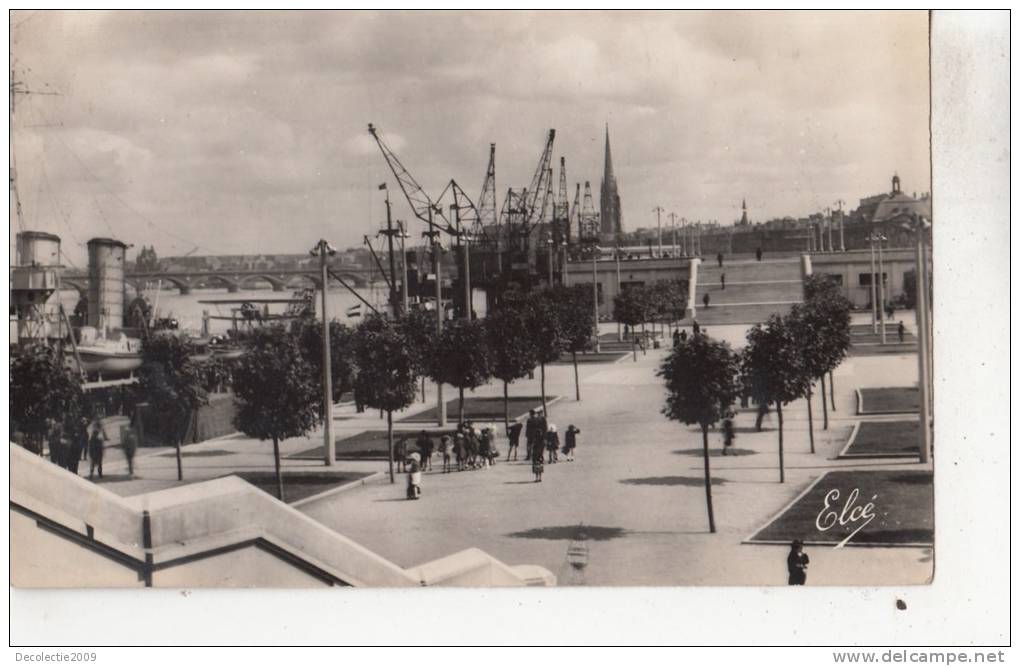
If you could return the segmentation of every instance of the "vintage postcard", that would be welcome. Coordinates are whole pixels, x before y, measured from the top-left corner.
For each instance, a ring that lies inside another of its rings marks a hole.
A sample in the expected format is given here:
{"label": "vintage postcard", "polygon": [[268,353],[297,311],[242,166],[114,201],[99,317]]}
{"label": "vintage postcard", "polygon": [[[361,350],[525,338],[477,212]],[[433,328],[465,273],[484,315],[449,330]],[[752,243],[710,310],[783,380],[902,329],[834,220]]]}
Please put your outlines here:
{"label": "vintage postcard", "polygon": [[928,12],[686,12],[26,11],[10,13],[10,583],[19,588],[814,586],[926,585],[935,572],[934,450],[940,428],[933,407],[933,229]]}

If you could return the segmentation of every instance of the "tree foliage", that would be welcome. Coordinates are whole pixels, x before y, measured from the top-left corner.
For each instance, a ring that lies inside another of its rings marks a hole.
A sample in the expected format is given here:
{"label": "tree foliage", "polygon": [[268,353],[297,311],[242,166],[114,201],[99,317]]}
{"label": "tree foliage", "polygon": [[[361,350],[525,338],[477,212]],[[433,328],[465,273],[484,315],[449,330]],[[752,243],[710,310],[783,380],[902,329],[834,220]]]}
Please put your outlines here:
{"label": "tree foliage", "polygon": [[579,284],[571,286],[558,286],[550,288],[547,292],[549,298],[555,306],[565,350],[574,353],[588,349],[591,345],[595,329],[593,294],[590,285]]}
{"label": "tree foliage", "polygon": [[704,429],[733,414],[732,406],[742,390],[738,379],[740,370],[739,359],[727,343],[713,340],[706,335],[694,335],[675,346],[657,371],[657,375],[665,380],[667,392],[666,403],[661,412],[672,420],[691,425],[698,425]]}
{"label": "tree foliage", "polygon": [[449,384],[460,389],[472,389],[482,385],[492,376],[490,357],[485,324],[478,320],[458,319],[445,323],[435,348],[435,365],[433,378],[438,382]]}
{"label": "tree foliage", "polygon": [[[335,319],[329,323],[331,384],[333,402],[339,401],[342,395],[353,390],[356,369],[353,346],[354,330]],[[303,318],[296,320],[292,329],[296,333],[303,358],[310,367],[313,376],[321,383],[322,371],[322,322],[313,318]],[[323,413],[322,394],[318,391],[317,409]]]}
{"label": "tree foliage", "polygon": [[529,335],[529,313],[524,300],[516,300],[504,303],[484,320],[487,331],[487,343],[490,354],[490,369],[493,376],[507,383],[525,376],[535,368],[538,362],[537,355]]}
{"label": "tree foliage", "polygon": [[234,374],[238,407],[235,423],[239,430],[260,440],[289,438],[305,434],[317,424],[319,419],[316,407],[321,398],[315,373],[305,359],[295,337],[279,327],[259,327],[254,332],[248,352],[239,359]]}
{"label": "tree foliage", "polygon": [[31,345],[13,354],[10,363],[9,405],[11,436],[16,429],[25,435],[27,448],[41,454],[43,441],[53,424],[58,424],[69,434],[81,416],[83,397],[80,376],[65,365],[63,359],[56,350],[44,345]]}
{"label": "tree foliage", "polygon": [[566,335],[556,300],[547,289],[529,296],[528,327],[530,338],[540,365],[556,361],[564,350],[567,342]]}
{"label": "tree foliage", "polygon": [[199,363],[194,360],[195,348],[188,338],[172,334],[159,334],[150,336],[143,342],[142,351],[143,363],[139,371],[139,383],[142,394],[150,407],[147,424],[165,443],[177,445],[184,439],[192,412],[208,402],[206,381]]}
{"label": "tree foliage", "polygon": [[388,322],[380,316],[374,315],[369,317],[355,329],[353,339],[354,355],[358,370],[354,385],[354,389],[360,402],[368,407],[392,412],[405,408],[414,402],[416,387],[416,369],[420,359],[416,359],[399,325]]}
{"label": "tree foliage", "polygon": [[436,313],[422,310],[412,310],[401,317],[396,323],[397,331],[405,341],[407,349],[411,356],[413,367],[417,375],[432,376],[436,343],[438,335],[436,328]]}

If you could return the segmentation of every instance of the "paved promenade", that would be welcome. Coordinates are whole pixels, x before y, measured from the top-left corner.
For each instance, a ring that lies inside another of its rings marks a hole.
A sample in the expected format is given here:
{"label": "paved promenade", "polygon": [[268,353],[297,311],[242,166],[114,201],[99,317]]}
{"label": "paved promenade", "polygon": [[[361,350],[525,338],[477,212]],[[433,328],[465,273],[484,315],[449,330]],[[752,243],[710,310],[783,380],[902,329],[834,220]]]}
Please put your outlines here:
{"label": "paved promenade", "polygon": [[[854,425],[854,388],[914,384],[917,363],[912,355],[849,358],[836,372],[837,413],[830,413],[830,429],[822,432],[820,402],[815,402],[817,454],[809,454],[806,405],[801,400],[785,409],[787,483],[778,484],[776,423],[767,421],[764,433],[753,433],[754,412],[738,413],[736,447],[750,453],[731,457],[712,457],[717,534],[707,532],[701,457],[689,451],[701,447],[700,431],[667,421],[659,412],[665,394],[655,371],[666,350],[650,350],[633,362],[629,356],[613,364],[587,364],[580,366],[582,401],[573,400],[573,369],[568,365],[547,368],[547,392],[565,397],[551,406],[550,420],[563,432],[571,422],[582,430],[576,461],[547,465],[543,483],[534,483],[528,462],[499,463],[491,469],[445,474],[435,471],[424,475],[422,500],[404,501],[404,478],[392,485],[381,475],[362,486],[304,504],[301,510],[404,567],[474,545],[509,563],[538,563],[557,574],[562,585],[785,585],[785,547],[741,543],[829,469],[920,469],[918,462],[835,459]],[[932,552],[925,548],[810,548],[809,585],[924,583],[932,573]],[[217,477],[235,470],[272,469],[271,443],[235,436],[186,447],[185,474],[189,480]],[[155,454],[145,451],[136,464],[139,480],[107,482],[113,491],[127,495],[175,485],[175,460],[168,449]],[[356,414],[347,406],[337,413],[337,436],[383,427],[377,413]],[[709,334],[739,344],[746,326],[716,326]],[[315,436],[283,442],[284,456],[322,442]],[[337,462],[343,470],[385,470],[381,461]],[[511,385],[511,394],[538,394],[538,377]],[[324,469],[317,461],[285,460],[285,470]],[[501,395],[501,385],[491,385],[474,392],[477,396]],[[429,404],[417,403],[408,413],[432,407],[434,394],[429,387]],[[722,447],[719,433],[711,433],[711,448]],[[116,476],[120,471],[114,455],[108,468]],[[496,444],[505,457],[505,439]]]}

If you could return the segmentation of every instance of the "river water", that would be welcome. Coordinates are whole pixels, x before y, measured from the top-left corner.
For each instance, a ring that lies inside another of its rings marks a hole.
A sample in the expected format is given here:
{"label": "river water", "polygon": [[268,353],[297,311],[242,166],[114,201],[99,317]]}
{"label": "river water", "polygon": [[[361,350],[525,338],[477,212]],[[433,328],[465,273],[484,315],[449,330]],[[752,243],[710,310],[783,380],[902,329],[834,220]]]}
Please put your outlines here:
{"label": "river water", "polygon": [[[204,310],[212,317],[230,317],[233,309],[239,309],[244,300],[292,298],[298,290],[287,290],[275,292],[269,287],[261,289],[244,289],[229,294],[226,288],[193,289],[190,294],[181,294],[177,289],[149,290],[144,294],[154,308],[157,317],[171,317],[177,319],[181,329],[197,332],[201,331]],[[327,293],[327,306],[329,318],[353,325],[360,321],[360,317],[347,317],[347,309],[360,303],[359,299],[344,287],[331,287]],[[384,309],[387,297],[386,283],[378,283],[358,290],[359,294],[380,311]],[[79,297],[77,291],[65,290],[59,293],[66,312],[73,312]],[[223,333],[231,328],[231,321],[223,319],[211,319],[209,325],[211,334]],[[287,303],[268,303],[270,313],[281,314],[287,309]],[[317,315],[321,316],[321,295],[316,291],[315,300]],[[229,300],[237,302],[219,304],[201,303],[210,300]],[[369,309],[363,304],[361,308],[362,315]],[[128,303],[134,297],[129,290]],[[264,304],[255,302],[256,307],[263,308]]]}

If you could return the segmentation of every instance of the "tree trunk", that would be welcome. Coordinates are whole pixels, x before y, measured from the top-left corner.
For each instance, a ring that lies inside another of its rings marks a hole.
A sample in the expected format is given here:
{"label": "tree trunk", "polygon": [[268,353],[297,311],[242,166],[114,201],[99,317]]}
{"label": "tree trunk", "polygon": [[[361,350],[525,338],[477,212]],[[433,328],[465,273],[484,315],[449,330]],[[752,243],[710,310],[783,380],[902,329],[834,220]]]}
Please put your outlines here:
{"label": "tree trunk", "polygon": [[837,410],[834,395],[834,380],[832,370],[829,373],[829,382],[830,398],[831,408],[834,413]]}
{"label": "tree trunk", "polygon": [[423,375],[421,382],[422,382],[421,386],[422,402],[425,403],[426,401],[426,379]]}
{"label": "tree trunk", "polygon": [[572,351],[572,357],[575,379],[575,386],[576,400],[580,401],[581,399],[579,387],[579,376],[577,358],[576,351]]}
{"label": "tree trunk", "polygon": [[279,501],[284,501],[283,486],[278,438],[279,437],[273,436],[273,447],[277,493]]}
{"label": "tree trunk", "polygon": [[392,411],[387,412],[387,432],[388,454],[388,467],[391,484],[395,483],[394,462],[394,448],[392,422]]}
{"label": "tree trunk", "polygon": [[505,432],[509,435],[509,413],[508,390],[508,382],[504,380],[503,385],[503,395],[504,417]]}
{"label": "tree trunk", "polygon": [[704,471],[706,500],[708,517],[710,533],[716,533],[711,487],[711,479],[709,455],[708,440],[708,427],[702,424]]}
{"label": "tree trunk", "polygon": [[782,405],[778,400],[776,404],[778,423],[779,458],[780,476],[780,483],[785,483],[784,455],[783,446],[783,424]]}
{"label": "tree trunk", "polygon": [[821,393],[823,412],[823,430],[828,430],[829,423],[828,422],[828,412],[826,396],[825,379],[825,374],[823,373],[820,378],[821,384]]}
{"label": "tree trunk", "polygon": [[458,388],[459,396],[459,423],[464,423],[464,415],[465,417],[464,408],[464,388]]}
{"label": "tree trunk", "polygon": [[[810,452],[815,454],[815,445],[813,429],[813,415],[812,400],[813,394],[811,386],[809,385],[807,390],[806,397],[809,421],[809,432]],[[824,399],[824,392],[823,395],[823,401]]]}
{"label": "tree trunk", "polygon": [[544,415],[548,418],[548,413],[546,396],[545,383],[545,364],[543,361],[540,366],[541,368],[541,397]]}
{"label": "tree trunk", "polygon": [[175,439],[175,453],[176,459],[177,475],[178,481],[183,481],[182,462],[181,440],[179,437]]}
{"label": "tree trunk", "polygon": [[632,341],[633,358],[633,362],[637,363],[637,350],[638,346],[636,336]]}

